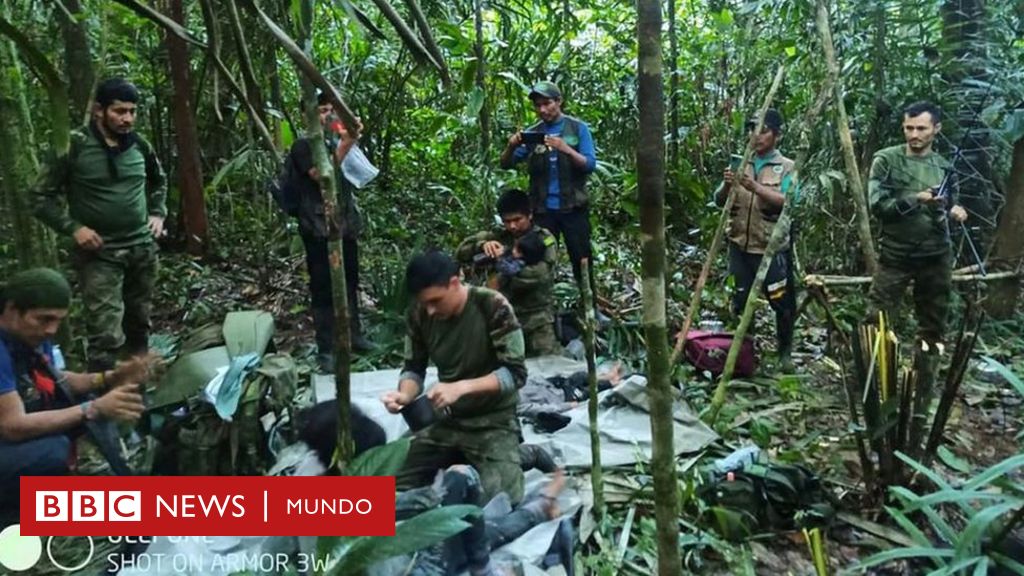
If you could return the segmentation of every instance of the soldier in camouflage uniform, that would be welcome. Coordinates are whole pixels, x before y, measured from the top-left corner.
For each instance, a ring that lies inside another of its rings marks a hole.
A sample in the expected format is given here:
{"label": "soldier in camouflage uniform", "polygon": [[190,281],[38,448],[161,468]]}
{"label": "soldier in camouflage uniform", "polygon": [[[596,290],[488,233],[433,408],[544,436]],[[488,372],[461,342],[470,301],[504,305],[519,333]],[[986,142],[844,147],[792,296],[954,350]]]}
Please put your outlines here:
{"label": "soldier in camouflage uniform", "polygon": [[919,102],[906,107],[903,118],[904,144],[882,149],[875,154],[870,172],[869,191],[870,206],[881,224],[880,263],[871,285],[868,321],[875,322],[879,311],[884,311],[894,320],[907,285],[912,283],[919,338],[926,342],[937,343],[943,340],[950,302],[951,284],[951,245],[946,214],[960,223],[966,220],[967,212],[956,203],[956,181],[951,175],[943,191],[939,189],[951,165],[931,148],[941,128],[941,111],[933,103]]}
{"label": "soldier in camouflage uniform", "polygon": [[515,503],[523,497],[523,479],[518,448],[520,431],[515,412],[518,394],[526,379],[523,335],[512,307],[499,292],[462,284],[458,274],[458,265],[448,256],[437,251],[414,256],[406,269],[406,282],[409,293],[415,300],[408,314],[403,368],[397,390],[386,393],[381,399],[390,412],[397,413],[422,393],[428,362],[432,361],[437,367],[439,382],[425,393],[437,411],[443,415],[439,421],[418,433],[414,438],[403,469],[396,479],[400,490],[431,484],[437,472],[455,464],[470,464],[480,476],[483,503],[504,490]]}
{"label": "soldier in camouflage uniform", "polygon": [[148,350],[152,290],[157,270],[157,246],[155,240],[164,234],[166,182],[163,171],[149,144],[133,130],[139,95],[135,85],[116,77],[98,85],[91,123],[72,133],[69,153],[57,158],[46,167],[35,190],[36,216],[55,231],[74,238],[73,262],[78,274],[87,327],[90,371],[99,371],[113,367],[119,350],[134,355]]}
{"label": "soldier in camouflage uniform", "polygon": [[498,198],[497,209],[504,229],[480,232],[464,240],[456,250],[456,258],[464,266],[472,265],[481,259],[491,262],[512,250],[516,240],[533,231],[539,234],[546,248],[542,261],[525,267],[500,288],[513,307],[522,327],[526,345],[526,356],[559,355],[562,351],[553,330],[553,272],[557,259],[555,238],[548,230],[534,225],[528,195],[521,190],[509,189]]}

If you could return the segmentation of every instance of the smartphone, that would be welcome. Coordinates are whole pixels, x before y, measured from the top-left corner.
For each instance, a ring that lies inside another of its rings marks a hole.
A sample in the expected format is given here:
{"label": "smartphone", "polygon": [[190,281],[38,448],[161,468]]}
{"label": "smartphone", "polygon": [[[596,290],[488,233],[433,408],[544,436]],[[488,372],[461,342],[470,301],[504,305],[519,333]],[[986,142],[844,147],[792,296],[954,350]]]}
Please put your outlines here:
{"label": "smartphone", "polygon": [[738,170],[743,160],[743,156],[736,154],[730,154],[730,169],[734,172]]}
{"label": "smartphone", "polygon": [[521,143],[527,145],[536,145],[544,143],[546,134],[542,132],[528,131],[523,131],[521,134]]}

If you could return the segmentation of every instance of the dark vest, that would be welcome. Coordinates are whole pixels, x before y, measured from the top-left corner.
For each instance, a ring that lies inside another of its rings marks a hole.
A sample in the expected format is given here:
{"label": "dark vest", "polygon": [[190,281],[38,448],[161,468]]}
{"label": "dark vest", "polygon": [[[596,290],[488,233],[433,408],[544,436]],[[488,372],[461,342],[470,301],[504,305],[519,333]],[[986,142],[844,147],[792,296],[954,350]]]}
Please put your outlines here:
{"label": "dark vest", "polygon": [[[558,151],[557,158],[560,198],[560,211],[565,212],[586,206],[588,202],[586,187],[587,174],[581,169],[577,168],[567,154]],[[546,146],[539,145],[529,152],[526,162],[530,180],[530,193],[535,213],[543,213],[548,211],[546,204],[549,186],[549,152]],[[580,121],[574,117],[563,115],[564,120],[561,138],[578,137]],[[527,129],[531,131],[543,131],[543,120]]]}

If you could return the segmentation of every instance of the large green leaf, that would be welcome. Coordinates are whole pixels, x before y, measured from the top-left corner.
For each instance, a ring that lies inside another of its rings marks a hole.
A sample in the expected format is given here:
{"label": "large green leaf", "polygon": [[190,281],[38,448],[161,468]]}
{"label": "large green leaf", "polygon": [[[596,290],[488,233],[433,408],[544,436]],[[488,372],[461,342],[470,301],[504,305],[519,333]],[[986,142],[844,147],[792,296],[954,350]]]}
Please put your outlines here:
{"label": "large green leaf", "polygon": [[[988,356],[983,356],[983,360],[990,366],[995,369],[997,373],[1010,383],[1020,395],[1024,397],[1024,382],[1006,366],[1000,362]],[[1024,124],[1024,120],[1022,120],[1022,124]]]}
{"label": "large green leaf", "polygon": [[353,460],[346,469],[345,474],[349,476],[395,476],[404,464],[409,448],[411,440],[407,437],[391,442],[385,445],[376,447],[366,451]]}
{"label": "large green leaf", "polygon": [[470,525],[462,519],[469,515],[482,513],[478,507],[470,505],[456,505],[443,507],[428,511],[403,522],[396,527],[396,534],[392,537],[359,537],[352,539],[337,563],[328,571],[329,575],[345,576],[358,573],[375,563],[392,557],[414,552],[438,543],[466,529]]}
{"label": "large green leaf", "polygon": [[986,535],[990,526],[1003,515],[1016,508],[1019,504],[1015,502],[1010,502],[986,507],[975,515],[961,533],[956,546],[956,555],[958,559],[964,559],[970,556],[975,556],[981,553],[982,540]]}
{"label": "large green leaf", "polygon": [[864,569],[883,564],[893,560],[915,558],[934,558],[941,559],[952,558],[955,553],[952,549],[925,547],[908,547],[906,548],[899,548],[882,552],[871,556],[861,561],[854,566],[853,569]]}

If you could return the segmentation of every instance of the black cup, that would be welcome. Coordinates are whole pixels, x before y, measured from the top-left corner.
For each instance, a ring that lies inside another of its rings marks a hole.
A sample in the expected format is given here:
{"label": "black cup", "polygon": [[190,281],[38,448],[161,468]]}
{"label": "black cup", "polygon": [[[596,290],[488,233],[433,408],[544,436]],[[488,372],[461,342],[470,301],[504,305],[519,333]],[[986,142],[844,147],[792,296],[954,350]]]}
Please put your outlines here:
{"label": "black cup", "polygon": [[417,432],[434,423],[438,418],[433,406],[426,394],[422,394],[406,406],[402,408],[401,413],[407,424],[413,432]]}

